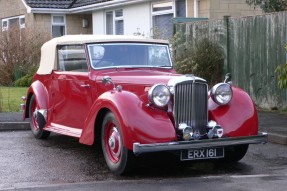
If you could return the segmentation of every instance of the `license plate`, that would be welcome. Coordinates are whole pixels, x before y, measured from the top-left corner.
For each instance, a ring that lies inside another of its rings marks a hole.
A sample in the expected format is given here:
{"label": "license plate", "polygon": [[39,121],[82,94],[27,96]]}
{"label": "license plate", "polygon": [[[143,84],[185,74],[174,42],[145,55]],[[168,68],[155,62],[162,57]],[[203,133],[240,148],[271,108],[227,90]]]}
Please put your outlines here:
{"label": "license plate", "polygon": [[223,158],[224,156],[224,148],[200,148],[202,149],[198,149],[182,150],[181,153],[181,160],[193,160],[206,159],[210,159]]}

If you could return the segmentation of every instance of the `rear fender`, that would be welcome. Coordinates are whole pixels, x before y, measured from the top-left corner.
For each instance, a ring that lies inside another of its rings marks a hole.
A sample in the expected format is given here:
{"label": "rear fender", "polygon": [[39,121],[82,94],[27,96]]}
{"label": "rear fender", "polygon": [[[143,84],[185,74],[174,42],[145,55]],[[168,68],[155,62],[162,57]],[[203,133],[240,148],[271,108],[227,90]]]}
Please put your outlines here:
{"label": "rear fender", "polygon": [[233,97],[229,104],[224,106],[220,106],[214,102],[210,97],[208,101],[209,109],[209,119],[217,122],[224,130],[224,136],[233,137],[258,135],[258,118],[256,109],[249,95],[244,91],[236,87],[232,87],[233,93]]}
{"label": "rear fender", "polygon": [[138,96],[130,92],[126,91],[120,91],[122,92],[115,91],[117,92],[107,92],[101,95],[95,102],[85,122],[85,124],[80,140],[81,143],[90,145],[94,143],[95,139],[95,134],[100,135],[100,128],[95,130],[95,126],[102,122],[103,115],[98,112],[104,110],[113,112],[119,121],[121,128],[123,136],[123,141],[126,148],[132,150],[134,142],[146,143],[167,142],[172,141],[176,139],[176,135],[174,127],[170,119],[165,111],[154,108],[147,106],[140,100]]}
{"label": "rear fender", "polygon": [[47,90],[43,84],[39,81],[36,81],[32,83],[27,92],[27,98],[25,110],[24,114],[25,116],[23,117],[28,118],[29,116],[29,108],[30,102],[32,95],[34,95],[38,105],[39,109],[48,109],[48,98],[49,98]]}

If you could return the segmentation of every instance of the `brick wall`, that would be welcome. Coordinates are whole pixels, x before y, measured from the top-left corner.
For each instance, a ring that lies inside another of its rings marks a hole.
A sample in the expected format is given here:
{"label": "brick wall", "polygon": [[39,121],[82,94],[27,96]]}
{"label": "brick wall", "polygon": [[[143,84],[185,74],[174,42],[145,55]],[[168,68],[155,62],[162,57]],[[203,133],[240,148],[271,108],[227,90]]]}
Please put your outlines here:
{"label": "brick wall", "polygon": [[[74,14],[72,15],[68,15],[66,16],[67,34],[92,34],[92,15],[84,15]],[[82,25],[82,21],[83,19],[87,19],[88,21],[88,27],[85,27],[85,29]]]}
{"label": "brick wall", "polygon": [[26,9],[21,0],[0,0],[0,19],[11,17],[22,15],[24,15],[26,13]]}
{"label": "brick wall", "polygon": [[255,15],[262,14],[262,13],[261,9],[255,9],[247,4],[245,0],[208,0],[210,4],[210,17],[216,19],[220,19],[225,15],[234,16],[232,17],[243,16],[250,16]]}
{"label": "brick wall", "polygon": [[[248,16],[262,14],[262,12],[260,8],[255,9],[247,4],[246,4],[245,0],[199,0],[198,7],[199,5],[198,12],[198,16],[200,17],[214,19],[221,19],[224,17],[223,16],[227,15],[235,17],[240,16]],[[194,0],[189,0],[187,1],[188,11],[188,17],[193,17],[194,15]]]}

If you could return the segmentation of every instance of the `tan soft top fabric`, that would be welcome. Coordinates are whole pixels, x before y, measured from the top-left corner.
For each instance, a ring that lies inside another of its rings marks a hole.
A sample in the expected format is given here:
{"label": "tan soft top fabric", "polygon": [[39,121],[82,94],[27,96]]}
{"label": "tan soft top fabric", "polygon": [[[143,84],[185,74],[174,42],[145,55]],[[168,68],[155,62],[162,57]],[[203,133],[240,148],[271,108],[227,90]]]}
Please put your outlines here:
{"label": "tan soft top fabric", "polygon": [[66,35],[61,37],[55,38],[47,42],[42,46],[41,51],[41,57],[39,69],[38,68],[37,74],[45,75],[46,74],[51,74],[51,72],[57,68],[57,58],[56,53],[57,49],[57,45],[79,44],[92,43],[116,42],[140,42],[145,43],[143,42],[153,43],[168,44],[168,41],[164,40],[149,39],[142,37],[136,36],[114,35]]}

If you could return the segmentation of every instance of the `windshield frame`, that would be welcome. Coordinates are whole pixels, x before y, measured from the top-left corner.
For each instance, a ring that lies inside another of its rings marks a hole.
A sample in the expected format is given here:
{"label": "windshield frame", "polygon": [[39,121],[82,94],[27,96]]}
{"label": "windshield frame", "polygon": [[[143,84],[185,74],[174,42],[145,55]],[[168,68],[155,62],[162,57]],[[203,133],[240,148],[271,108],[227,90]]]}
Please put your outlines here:
{"label": "windshield frame", "polygon": [[[90,43],[86,45],[87,49],[88,58],[90,63],[91,68],[95,70],[107,69],[112,68],[155,68],[172,69],[173,67],[173,65],[171,56],[169,46],[168,44],[152,43],[148,43],[128,42],[109,42],[105,43],[101,42],[102,43]],[[145,65],[120,65],[100,67],[96,67],[94,66],[92,57],[90,52],[90,48],[96,45],[136,45],[143,46],[141,45],[147,46],[151,46],[149,45],[156,46],[165,47],[167,52],[168,62],[169,60],[170,65],[161,66]]]}

